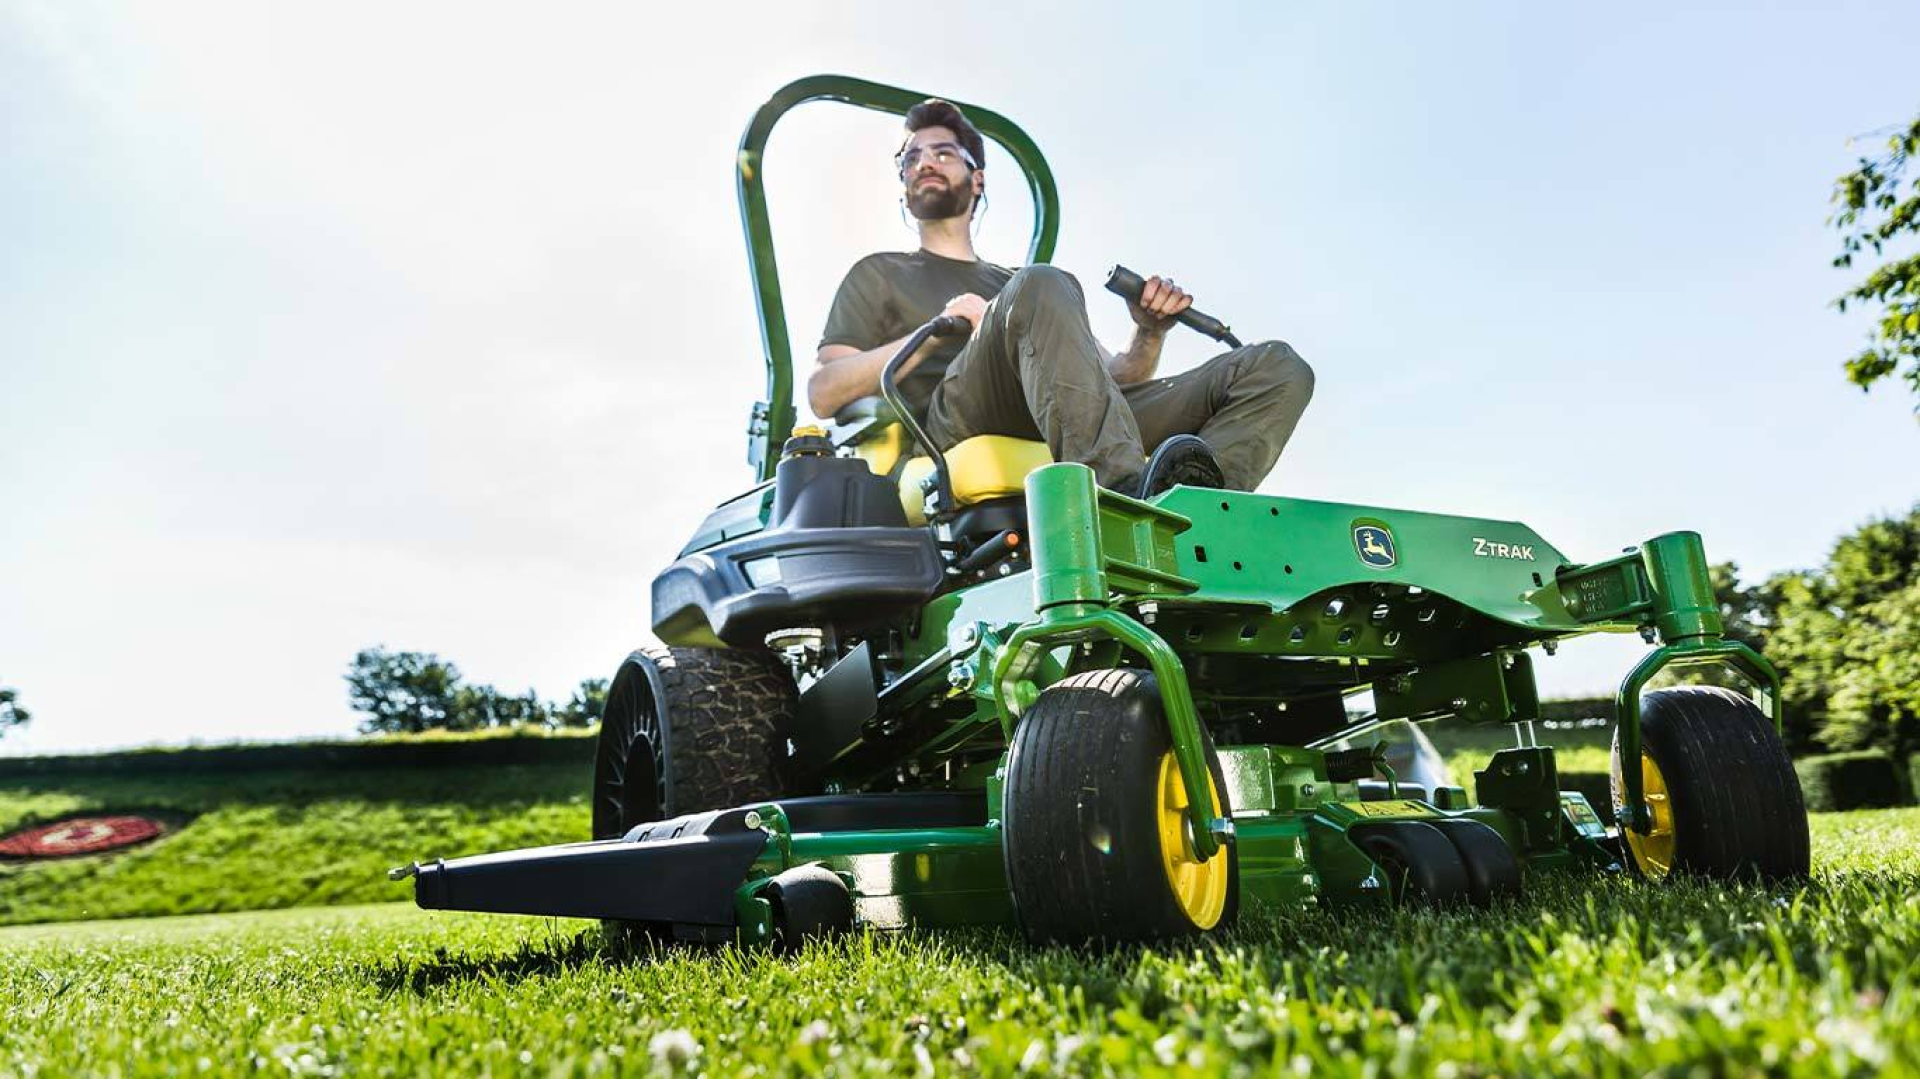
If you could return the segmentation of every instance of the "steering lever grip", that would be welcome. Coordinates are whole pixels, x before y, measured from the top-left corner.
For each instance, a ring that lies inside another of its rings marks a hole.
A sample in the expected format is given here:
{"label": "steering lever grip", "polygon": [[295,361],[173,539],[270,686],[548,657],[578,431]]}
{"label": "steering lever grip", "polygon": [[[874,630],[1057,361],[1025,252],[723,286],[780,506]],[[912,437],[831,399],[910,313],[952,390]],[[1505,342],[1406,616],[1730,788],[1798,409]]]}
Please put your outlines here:
{"label": "steering lever grip", "polygon": [[[1190,307],[1176,316],[1175,320],[1209,337],[1237,349],[1243,344],[1233,335],[1230,327],[1220,320]],[[1121,265],[1116,265],[1111,271],[1105,283],[1106,289],[1124,298],[1131,304],[1139,304],[1146,282],[1139,274]]]}

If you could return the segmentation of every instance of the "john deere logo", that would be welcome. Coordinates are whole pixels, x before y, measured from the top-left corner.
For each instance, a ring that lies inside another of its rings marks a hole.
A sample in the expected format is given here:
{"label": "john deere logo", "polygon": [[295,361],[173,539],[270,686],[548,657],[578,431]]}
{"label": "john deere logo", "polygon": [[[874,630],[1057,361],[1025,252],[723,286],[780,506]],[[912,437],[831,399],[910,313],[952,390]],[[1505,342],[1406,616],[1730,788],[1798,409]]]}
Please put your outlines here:
{"label": "john deere logo", "polygon": [[1396,562],[1396,553],[1390,532],[1384,526],[1368,525],[1358,525],[1353,528],[1354,545],[1361,561],[1371,567],[1383,569],[1393,567]]}

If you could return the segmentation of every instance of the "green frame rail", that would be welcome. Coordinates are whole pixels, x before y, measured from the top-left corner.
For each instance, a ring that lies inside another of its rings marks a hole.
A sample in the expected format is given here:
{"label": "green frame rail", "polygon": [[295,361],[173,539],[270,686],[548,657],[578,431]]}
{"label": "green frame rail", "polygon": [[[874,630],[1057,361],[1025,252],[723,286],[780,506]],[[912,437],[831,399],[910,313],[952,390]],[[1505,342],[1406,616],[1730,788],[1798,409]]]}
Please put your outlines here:
{"label": "green frame rail", "polygon": [[[766,399],[754,404],[748,430],[748,459],[760,482],[772,478],[779,448],[790,434],[795,419],[793,363],[765,191],[764,150],[776,122],[794,107],[813,101],[834,101],[900,116],[932,95],[842,75],[819,75],[799,79],[779,89],[754,114],[742,136],[736,162],[737,190],[767,369]],[[1000,145],[1022,170],[1035,206],[1034,227],[1026,259],[1029,264],[1050,261],[1059,233],[1059,197],[1053,175],[1037,145],[1017,124],[991,109],[955,101],[986,138]]]}

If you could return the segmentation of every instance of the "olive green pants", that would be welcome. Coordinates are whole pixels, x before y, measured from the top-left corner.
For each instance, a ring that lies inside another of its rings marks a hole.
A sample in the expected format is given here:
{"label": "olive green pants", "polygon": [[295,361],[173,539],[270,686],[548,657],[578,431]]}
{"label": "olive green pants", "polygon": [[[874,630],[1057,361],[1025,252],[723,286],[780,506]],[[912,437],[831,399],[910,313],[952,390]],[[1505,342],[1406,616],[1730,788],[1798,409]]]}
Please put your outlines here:
{"label": "olive green pants", "polygon": [[1267,476],[1292,435],[1313,393],[1314,373],[1289,345],[1272,340],[1228,351],[1183,374],[1121,386],[1114,381],[1091,331],[1082,290],[1074,277],[1051,266],[1037,265],[1019,270],[987,308],[983,324],[949,366],[929,400],[927,434],[945,450],[976,435],[995,434],[1045,441],[1056,461],[1077,461],[1091,466],[1102,484],[1116,488],[1141,474],[1148,451],[1175,434],[1197,434],[1212,447],[1230,489],[1252,490]]}

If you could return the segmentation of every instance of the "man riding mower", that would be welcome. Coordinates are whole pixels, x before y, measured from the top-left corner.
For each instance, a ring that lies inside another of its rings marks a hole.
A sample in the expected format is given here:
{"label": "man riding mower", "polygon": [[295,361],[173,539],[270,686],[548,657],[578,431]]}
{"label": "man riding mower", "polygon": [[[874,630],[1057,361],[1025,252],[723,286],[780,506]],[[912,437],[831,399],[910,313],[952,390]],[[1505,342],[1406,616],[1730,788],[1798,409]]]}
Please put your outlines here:
{"label": "man riding mower", "polygon": [[[1806,810],[1779,733],[1779,680],[1766,659],[1725,635],[1697,533],[1665,532],[1610,558],[1577,563],[1522,523],[1252,494],[1305,406],[1312,378],[1284,346],[1242,348],[1173,380],[1164,414],[1150,378],[1167,316],[1237,345],[1227,327],[1192,310],[1179,288],[1116,269],[1108,286],[1128,297],[1140,332],[1125,354],[1099,352],[1071,278],[1046,268],[1058,231],[1058,196],[1038,147],[1006,117],[969,105],[964,115],[1021,167],[1037,207],[1026,270],[1008,276],[953,246],[953,192],[983,183],[981,155],[950,122],[913,130],[900,159],[912,206],[948,199],[946,216],[920,217],[926,251],[862,261],[843,285],[808,395],[832,428],[794,428],[791,359],[763,187],[767,137],[778,118],[804,102],[829,99],[909,117],[926,95],[835,75],[789,84],[754,115],[741,144],[737,177],[770,377],[749,429],[757,485],[718,504],[652,586],[652,627],[665,646],[634,651],[610,687],[592,785],[594,841],[405,866],[421,907],[590,917],[672,940],[789,941],[856,926],[1015,924],[1037,941],[1140,940],[1219,932],[1254,905],[1496,904],[1542,873],[1625,872],[1649,878],[1791,878],[1808,872]],[[1553,750],[1535,741],[1539,705],[1530,650],[1589,632],[1638,632],[1656,646],[1619,684],[1610,825],[1580,792],[1561,790]],[[1515,737],[1463,786],[1403,783],[1368,734],[1385,724],[1441,718],[1512,726]],[[1730,666],[1755,696],[1692,685],[1642,692],[1664,669],[1699,664]],[[1192,439],[1215,445],[1217,474]]]}

